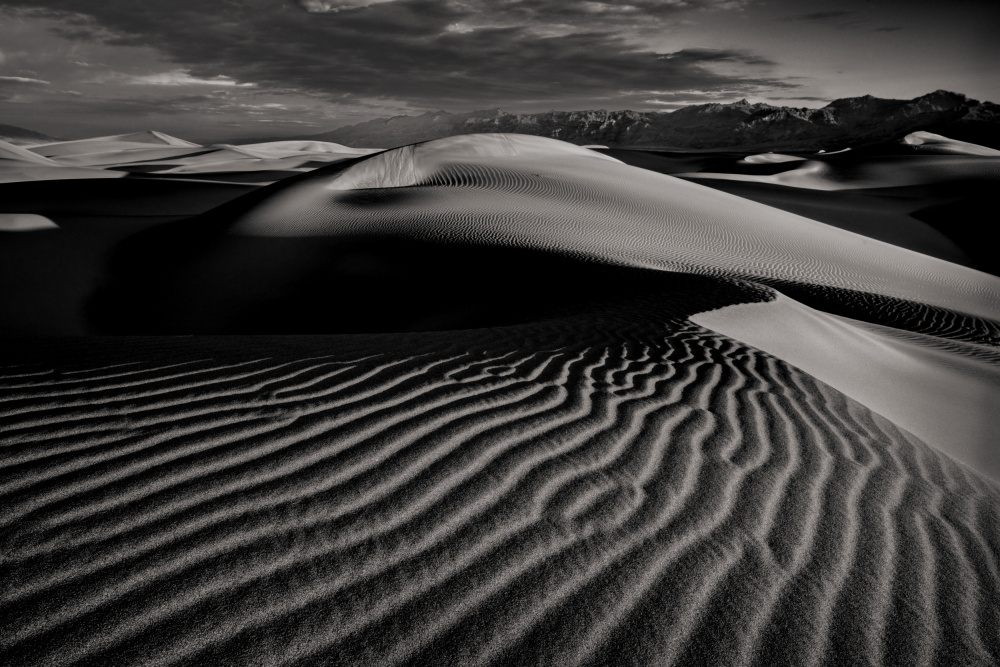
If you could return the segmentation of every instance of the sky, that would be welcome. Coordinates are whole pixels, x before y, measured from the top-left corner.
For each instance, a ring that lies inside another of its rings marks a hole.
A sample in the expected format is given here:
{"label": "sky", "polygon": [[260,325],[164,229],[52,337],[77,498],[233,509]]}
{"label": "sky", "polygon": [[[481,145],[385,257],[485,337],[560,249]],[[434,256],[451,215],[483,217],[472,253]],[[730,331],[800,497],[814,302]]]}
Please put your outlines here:
{"label": "sky", "polygon": [[987,0],[628,0],[622,2],[539,0],[0,0],[0,122],[69,139],[153,129],[196,141],[312,134],[374,118],[441,110],[456,112],[498,108],[511,112],[600,109],[671,110],[691,104],[747,100],[781,105],[819,107],[836,98],[865,95],[909,99],[941,88],[1000,103],[1000,80],[994,65],[1000,61],[1000,1]]}

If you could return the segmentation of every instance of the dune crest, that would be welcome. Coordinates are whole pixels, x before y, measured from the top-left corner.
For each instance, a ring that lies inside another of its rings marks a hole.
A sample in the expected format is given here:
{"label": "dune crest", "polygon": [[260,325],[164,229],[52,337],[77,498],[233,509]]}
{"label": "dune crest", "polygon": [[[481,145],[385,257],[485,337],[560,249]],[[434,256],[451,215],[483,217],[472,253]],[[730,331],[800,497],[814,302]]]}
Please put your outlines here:
{"label": "dune crest", "polygon": [[270,157],[285,157],[303,153],[316,154],[330,153],[335,154],[346,154],[363,155],[382,151],[384,149],[372,148],[354,148],[331,142],[299,140],[290,140],[247,144],[239,144],[240,148],[248,149],[260,154]]}
{"label": "dune crest", "polygon": [[90,138],[79,140],[56,142],[30,146],[29,150],[43,156],[50,157],[61,157],[79,155],[90,153],[99,153],[136,148],[150,148],[150,146],[165,146],[179,148],[201,148],[199,144],[194,143],[155,131],[147,131],[135,133]]}
{"label": "dune crest", "polygon": [[[0,161],[26,161],[35,164],[51,166],[58,166],[57,162],[31,151],[26,148],[9,143],[10,142],[0,141]],[[0,162],[0,165],[4,164]]]}
{"label": "dune crest", "polygon": [[575,158],[592,158],[619,163],[619,161],[588,149],[557,140],[525,135],[495,134],[477,134],[456,136],[403,147],[383,152],[348,169],[331,181],[327,187],[331,190],[347,190],[409,187],[419,185],[434,178],[448,163],[466,160],[492,160],[510,158],[533,159],[551,159],[563,156]]}

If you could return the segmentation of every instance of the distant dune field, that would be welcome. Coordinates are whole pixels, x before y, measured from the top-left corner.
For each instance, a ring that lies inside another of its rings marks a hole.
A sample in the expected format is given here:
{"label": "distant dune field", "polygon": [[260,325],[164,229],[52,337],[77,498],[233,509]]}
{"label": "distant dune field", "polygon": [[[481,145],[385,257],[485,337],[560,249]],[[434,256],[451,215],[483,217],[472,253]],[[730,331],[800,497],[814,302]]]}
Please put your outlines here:
{"label": "distant dune field", "polygon": [[465,135],[380,152],[308,141],[205,147],[154,132],[0,150],[0,275],[6,286],[0,310],[0,663],[15,665],[981,665],[1000,663],[1000,280],[980,258],[987,236],[982,224],[939,221],[995,190],[1000,158],[940,136],[916,132],[914,155],[675,154],[594,149],[523,135]]}

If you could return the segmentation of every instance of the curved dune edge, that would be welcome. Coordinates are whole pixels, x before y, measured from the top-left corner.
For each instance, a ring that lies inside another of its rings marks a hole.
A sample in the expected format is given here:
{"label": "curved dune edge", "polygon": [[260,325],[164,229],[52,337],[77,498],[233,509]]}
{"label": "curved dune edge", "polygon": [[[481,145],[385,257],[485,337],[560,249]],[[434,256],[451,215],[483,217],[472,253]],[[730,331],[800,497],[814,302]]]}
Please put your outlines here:
{"label": "curved dune edge", "polygon": [[25,146],[28,150],[46,157],[64,157],[82,155],[90,153],[101,153],[113,151],[124,151],[132,149],[147,149],[151,147],[171,147],[183,149],[201,149],[201,145],[155,131],[147,131],[128,134],[97,137],[77,140],[54,142]]}
{"label": "curved dune edge", "polygon": [[968,179],[1000,179],[1000,162],[995,155],[955,151],[942,151],[940,155],[910,155],[887,157],[872,157],[853,165],[827,162],[822,160],[806,160],[796,168],[773,175],[760,175],[702,172],[677,173],[676,177],[697,181],[703,179],[728,180],[763,183],[799,188],[829,191],[857,189],[899,187],[943,183]]}
{"label": "curved dune edge", "polygon": [[287,140],[248,144],[240,144],[237,148],[247,149],[267,157],[287,157],[304,154],[322,154],[326,153],[360,155],[382,152],[383,149],[369,148],[355,148],[331,142],[302,140]]}
{"label": "curved dune edge", "polygon": [[904,137],[904,143],[916,147],[920,152],[969,155],[992,156],[1000,156],[1000,150],[986,147],[968,142],[951,139],[941,135],[919,130]]}
{"label": "curved dune edge", "polygon": [[58,163],[50,159],[35,153],[21,146],[15,145],[5,141],[0,140],[0,161],[21,161],[50,166],[58,166]]}
{"label": "curved dune edge", "polygon": [[111,171],[95,168],[61,166],[51,166],[23,161],[8,160],[10,161],[0,161],[0,183],[27,182],[31,181],[40,182],[54,180],[116,179],[128,176],[124,171]]}
{"label": "curved dune edge", "polygon": [[776,358],[696,325],[674,322],[621,335],[573,322],[481,332],[477,341],[450,334],[353,338],[191,340],[125,340],[98,354],[103,363],[45,361],[1,368],[0,497],[5,576],[0,594],[0,658],[8,664],[252,664],[265,654],[270,664],[637,664],[990,664],[1000,657],[997,562],[998,489],[853,400]]}
{"label": "curved dune edge", "polygon": [[807,158],[782,154],[768,153],[751,155],[743,158],[744,162],[752,164],[777,164],[791,162],[802,161]]}
{"label": "curved dune edge", "polygon": [[588,158],[620,164],[615,158],[559,140],[517,134],[478,134],[456,136],[403,147],[379,153],[339,173],[326,184],[325,188],[333,191],[379,188],[399,188],[416,186],[432,180],[455,162],[517,158],[518,164],[527,161],[565,158],[572,159]]}
{"label": "curved dune edge", "polygon": [[779,293],[776,300],[766,303],[740,304],[694,315],[690,319],[700,325],[759,348],[799,368],[863,404],[948,455],[995,480],[1000,478],[1000,353],[971,344],[940,339],[840,317],[814,310]]}
{"label": "curved dune edge", "polygon": [[58,225],[50,219],[44,216],[35,214],[22,214],[0,213],[0,232],[11,232],[32,231],[48,229],[58,229]]}

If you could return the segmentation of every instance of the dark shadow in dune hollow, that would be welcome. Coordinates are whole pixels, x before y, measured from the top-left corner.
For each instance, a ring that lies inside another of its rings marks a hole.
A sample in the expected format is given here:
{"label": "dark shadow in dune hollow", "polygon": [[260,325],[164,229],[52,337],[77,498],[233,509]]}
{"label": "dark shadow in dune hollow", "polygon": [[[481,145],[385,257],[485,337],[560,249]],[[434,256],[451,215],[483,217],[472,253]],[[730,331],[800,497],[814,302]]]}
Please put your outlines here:
{"label": "dark shadow in dune hollow", "polygon": [[931,226],[954,241],[975,263],[974,268],[1000,276],[1000,261],[993,238],[996,232],[995,192],[996,184],[986,181],[967,181],[951,184],[945,194],[952,195],[947,201],[928,206],[913,213],[913,217]]}
{"label": "dark shadow in dune hollow", "polygon": [[119,334],[326,334],[437,331],[514,325],[586,312],[601,313],[628,299],[675,289],[711,291],[714,279],[606,265],[538,250],[424,241],[394,237],[290,238],[220,235],[182,223],[140,234],[121,245],[112,262],[111,275],[89,305],[89,318],[95,332]]}
{"label": "dark shadow in dune hollow", "polygon": [[[830,313],[911,331],[992,345],[1000,345],[1000,323],[882,295],[785,280],[706,271],[707,275],[693,275],[604,264],[547,250],[427,240],[387,235],[354,235],[295,237],[257,237],[227,233],[235,217],[271,194],[281,183],[240,198],[199,217],[162,225],[124,240],[113,254],[102,284],[87,305],[88,328],[92,333],[122,335],[249,334],[360,334],[443,331],[509,326],[584,315],[591,320],[665,321],[747,300],[723,294],[736,282],[767,295],[766,284],[809,306]],[[415,190],[383,190],[348,192],[348,201],[366,209],[420,195]],[[749,300],[769,300],[759,295]]]}
{"label": "dark shadow in dune hollow", "polygon": [[20,182],[0,184],[0,213],[35,213],[48,216],[70,215],[143,216],[194,215],[221,205],[254,191],[256,186],[233,183],[211,183],[170,178],[125,177],[106,179],[74,179]]}

